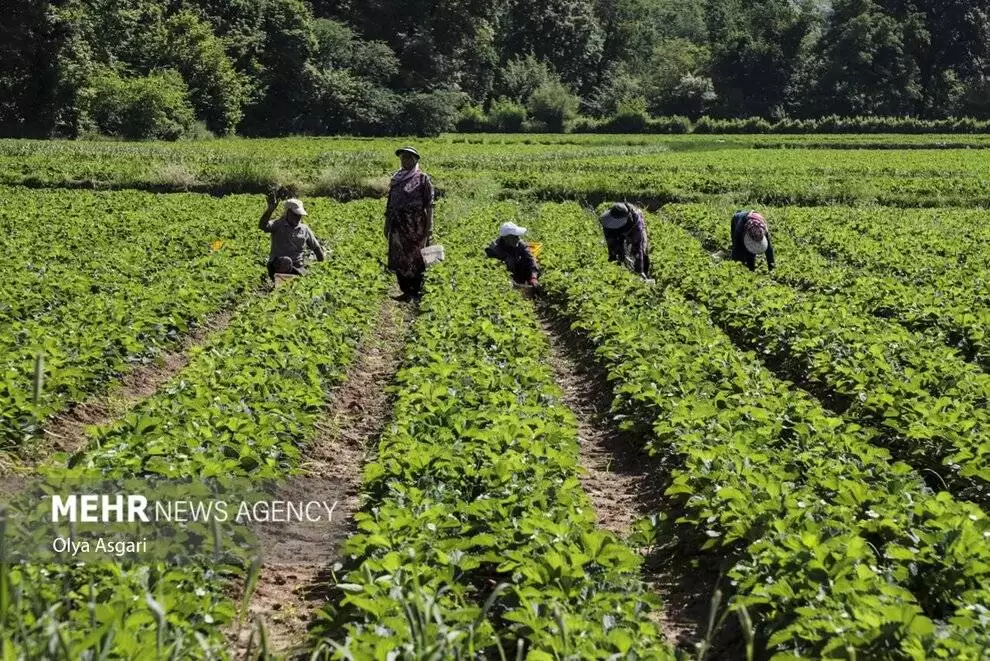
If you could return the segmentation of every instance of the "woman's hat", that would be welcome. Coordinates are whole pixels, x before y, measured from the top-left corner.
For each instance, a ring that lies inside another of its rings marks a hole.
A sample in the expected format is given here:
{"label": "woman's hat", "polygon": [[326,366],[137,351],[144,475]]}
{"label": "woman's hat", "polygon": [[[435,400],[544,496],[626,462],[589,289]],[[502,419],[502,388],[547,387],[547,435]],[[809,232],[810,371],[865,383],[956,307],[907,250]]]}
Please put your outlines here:
{"label": "woman's hat", "polygon": [[527,229],[510,222],[506,222],[501,225],[499,229],[499,237],[512,236],[523,236],[527,231]]}
{"label": "woman's hat", "polygon": [[405,146],[396,150],[395,155],[400,157],[402,153],[408,153],[414,156],[417,160],[420,159],[420,155],[413,147],[409,146]]}
{"label": "woman's hat", "polygon": [[627,205],[623,203],[617,203],[611,207],[611,209],[600,217],[600,221],[603,226],[608,229],[618,229],[622,227],[628,222],[629,216],[629,209]]}

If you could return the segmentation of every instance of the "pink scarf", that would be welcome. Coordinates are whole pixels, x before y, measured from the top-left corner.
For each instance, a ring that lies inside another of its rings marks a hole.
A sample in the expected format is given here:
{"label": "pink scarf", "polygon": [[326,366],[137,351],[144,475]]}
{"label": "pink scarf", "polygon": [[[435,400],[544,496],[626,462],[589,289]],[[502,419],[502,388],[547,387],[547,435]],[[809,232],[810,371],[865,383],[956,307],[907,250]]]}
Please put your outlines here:
{"label": "pink scarf", "polygon": [[745,224],[745,231],[753,240],[760,241],[767,233],[768,229],[764,218],[759,213],[753,212],[747,216],[747,220]]}
{"label": "pink scarf", "polygon": [[417,163],[414,167],[408,170],[401,169],[392,176],[390,186],[393,187],[404,184],[412,178],[420,173],[419,164]]}

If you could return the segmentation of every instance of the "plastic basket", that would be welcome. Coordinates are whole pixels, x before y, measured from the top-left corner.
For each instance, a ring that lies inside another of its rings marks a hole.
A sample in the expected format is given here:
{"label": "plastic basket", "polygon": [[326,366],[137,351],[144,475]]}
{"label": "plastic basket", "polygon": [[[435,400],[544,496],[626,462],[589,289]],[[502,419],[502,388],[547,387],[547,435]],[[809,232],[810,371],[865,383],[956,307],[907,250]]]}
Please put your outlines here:
{"label": "plastic basket", "polygon": [[445,257],[445,252],[443,246],[437,245],[429,246],[421,250],[421,252],[425,265],[428,266],[443,261]]}

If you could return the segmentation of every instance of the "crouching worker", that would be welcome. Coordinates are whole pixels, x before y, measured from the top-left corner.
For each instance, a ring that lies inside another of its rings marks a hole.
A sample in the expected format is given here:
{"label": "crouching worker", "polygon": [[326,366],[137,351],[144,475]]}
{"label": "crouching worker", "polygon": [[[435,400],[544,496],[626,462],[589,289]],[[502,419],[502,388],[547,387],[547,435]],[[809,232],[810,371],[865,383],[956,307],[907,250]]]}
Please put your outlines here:
{"label": "crouching worker", "polygon": [[307,247],[314,253],[318,261],[324,261],[326,257],[324,250],[309,227],[301,221],[307,214],[301,201],[295,198],[287,199],[284,204],[285,208],[283,214],[277,220],[270,220],[278,204],[275,195],[270,193],[266,197],[267,207],[259,222],[259,229],[272,235],[269,259],[267,266],[269,276],[274,283],[276,274],[305,275],[304,252]]}
{"label": "crouching worker", "polygon": [[650,279],[649,243],[645,227],[645,218],[642,210],[628,203],[617,203],[599,218],[608,248],[608,261],[622,263],[635,273],[645,279]]}
{"label": "crouching worker", "polygon": [[732,248],[730,258],[745,264],[751,271],[755,270],[757,256],[765,254],[769,271],[773,271],[775,264],[775,258],[767,224],[762,215],[754,211],[737,211],[732,217],[731,226]]}
{"label": "crouching worker", "polygon": [[499,229],[499,237],[485,248],[485,253],[488,257],[498,259],[504,262],[516,284],[534,286],[538,285],[539,266],[529,247],[521,238],[527,232],[526,228],[520,227],[510,222],[502,224]]}

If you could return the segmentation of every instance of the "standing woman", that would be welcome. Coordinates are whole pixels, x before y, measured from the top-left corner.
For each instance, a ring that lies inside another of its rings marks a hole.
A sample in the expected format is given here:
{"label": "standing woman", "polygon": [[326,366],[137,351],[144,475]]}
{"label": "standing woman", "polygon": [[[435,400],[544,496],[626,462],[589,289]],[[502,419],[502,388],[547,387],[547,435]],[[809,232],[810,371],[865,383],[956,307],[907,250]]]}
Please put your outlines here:
{"label": "standing woman", "polygon": [[420,154],[411,147],[403,147],[394,152],[400,159],[402,169],[395,173],[391,179],[385,215],[384,233],[388,241],[388,268],[395,272],[402,294],[398,299],[403,301],[418,300],[421,296],[426,267],[421,251],[432,243],[434,204],[434,190],[429,176],[419,168]]}

